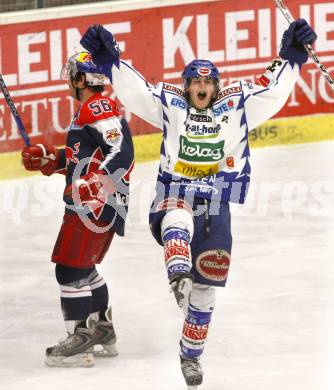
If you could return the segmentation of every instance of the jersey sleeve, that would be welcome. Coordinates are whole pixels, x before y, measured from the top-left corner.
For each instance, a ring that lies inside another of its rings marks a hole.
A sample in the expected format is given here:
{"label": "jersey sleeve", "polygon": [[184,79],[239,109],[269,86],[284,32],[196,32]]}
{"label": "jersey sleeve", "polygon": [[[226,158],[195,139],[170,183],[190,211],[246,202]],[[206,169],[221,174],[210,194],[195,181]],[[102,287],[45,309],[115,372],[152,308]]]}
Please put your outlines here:
{"label": "jersey sleeve", "polygon": [[59,158],[57,167],[55,171],[55,173],[64,174],[66,174],[66,161],[65,148],[61,148],[60,150],[59,148]]}
{"label": "jersey sleeve", "polygon": [[112,76],[111,83],[116,94],[121,103],[129,110],[155,127],[162,129],[163,125],[163,106],[161,98],[161,94],[163,83],[153,85],[147,82],[144,77],[125,61],[120,61],[119,66],[113,65],[112,68]]}
{"label": "jersey sleeve", "polygon": [[248,128],[249,131],[255,128],[276,114],[284,106],[299,76],[299,66],[296,64],[292,64],[284,60],[278,59],[273,61],[264,74],[254,83],[242,82],[242,87],[244,95],[244,104]]}

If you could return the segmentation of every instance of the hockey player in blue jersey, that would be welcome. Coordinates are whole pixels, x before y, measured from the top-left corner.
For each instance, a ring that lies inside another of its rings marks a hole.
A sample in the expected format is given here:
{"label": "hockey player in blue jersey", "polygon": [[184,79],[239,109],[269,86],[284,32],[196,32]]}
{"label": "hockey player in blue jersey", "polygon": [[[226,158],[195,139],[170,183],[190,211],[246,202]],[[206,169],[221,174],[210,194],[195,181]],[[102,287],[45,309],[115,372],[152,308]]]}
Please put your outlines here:
{"label": "hockey player in blue jersey", "polygon": [[108,288],[103,278],[97,271],[95,265],[102,261],[112,241],[114,234],[124,236],[124,225],[127,212],[129,177],[134,161],[133,145],[129,127],[118,111],[115,102],[111,99],[102,95],[107,78],[97,69],[88,52],[74,54],[63,67],[61,78],[68,81],[71,96],[81,104],[69,128],[65,148],[59,149],[52,145],[40,144],[25,147],[22,153],[23,164],[28,171],[39,171],[48,176],[56,172],[65,174],[66,184],[64,193],[65,211],[63,222],[52,255],[52,261],[56,263],[55,274],[60,287],[61,306],[68,336],[65,340],[46,350],[46,364],[50,366],[70,367],[77,366],[88,367],[94,365],[94,355],[113,356],[118,353],[115,347],[116,337],[113,325],[111,308],[108,304]]}
{"label": "hockey player in blue jersey", "polygon": [[273,61],[262,76],[254,83],[247,81],[236,82],[220,89],[218,69],[208,60],[195,60],[186,66],[182,75],[184,88],[165,83],[152,85],[129,64],[120,58],[120,51],[115,37],[100,25],[91,26],[83,36],[81,44],[92,53],[94,61],[111,80],[115,93],[127,109],[163,131],[163,140],[161,148],[161,158],[156,188],[156,195],[150,213],[150,225],[152,233],[159,244],[164,246],[167,275],[178,305],[184,309],[185,317],[180,344],[181,369],[188,387],[195,388],[202,383],[203,375],[199,360],[202,355],[215,302],[215,287],[225,286],[231,259],[231,248],[232,244],[229,202],[244,203],[250,179],[248,132],[258,126],[278,112],[285,103],[298,77],[302,65],[309,58],[303,44],[312,44],[316,38],[316,34],[305,20],[300,19],[291,24],[283,36],[279,58]]}

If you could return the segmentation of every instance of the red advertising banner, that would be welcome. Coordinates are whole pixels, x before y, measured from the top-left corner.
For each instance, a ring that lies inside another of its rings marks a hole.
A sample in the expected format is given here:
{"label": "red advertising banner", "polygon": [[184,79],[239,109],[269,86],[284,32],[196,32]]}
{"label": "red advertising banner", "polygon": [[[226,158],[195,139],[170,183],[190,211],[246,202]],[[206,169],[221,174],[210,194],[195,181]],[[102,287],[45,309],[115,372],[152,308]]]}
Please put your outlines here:
{"label": "red advertising banner", "polygon": [[[0,70],[12,95],[33,143],[44,141],[50,143],[63,144],[76,104],[69,96],[67,83],[58,79],[62,65],[70,55],[82,49],[79,44],[80,38],[90,24],[101,23],[116,35],[123,53],[122,58],[129,61],[151,82],[165,81],[177,84],[181,83],[180,75],[185,65],[195,57],[209,59],[217,65],[221,72],[221,84],[225,85],[240,78],[252,80],[263,72],[272,59],[276,57],[283,32],[287,27],[287,23],[273,1],[257,0],[252,2],[225,0],[115,12],[96,15],[69,17],[49,20],[0,25]],[[313,63],[309,63],[303,67],[301,76],[287,104],[277,116],[284,117],[334,112],[334,95]],[[319,37],[315,45],[316,52],[329,71],[334,73],[334,2],[315,0],[289,0],[289,8],[295,17],[303,17],[311,23]],[[2,95],[0,101],[0,152],[20,150],[23,144]],[[142,134],[159,131],[126,112],[133,134]],[[111,94],[112,90],[108,87],[106,93]]]}

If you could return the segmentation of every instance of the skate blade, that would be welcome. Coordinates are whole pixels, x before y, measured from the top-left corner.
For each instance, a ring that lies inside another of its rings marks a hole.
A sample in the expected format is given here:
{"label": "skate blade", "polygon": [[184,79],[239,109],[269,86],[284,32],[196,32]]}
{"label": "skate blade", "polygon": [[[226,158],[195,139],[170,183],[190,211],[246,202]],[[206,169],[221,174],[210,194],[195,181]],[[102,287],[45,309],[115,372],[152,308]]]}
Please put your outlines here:
{"label": "skate blade", "polygon": [[118,355],[118,352],[116,348],[115,344],[98,344],[94,345],[94,351],[93,353],[95,357],[114,357]]}
{"label": "skate blade", "polygon": [[198,388],[198,386],[196,385],[194,386],[188,386],[188,390],[197,390]]}
{"label": "skate blade", "polygon": [[82,354],[78,354],[71,356],[66,357],[64,356],[46,356],[45,364],[50,367],[92,367],[94,364],[94,357],[92,353],[80,353]]}

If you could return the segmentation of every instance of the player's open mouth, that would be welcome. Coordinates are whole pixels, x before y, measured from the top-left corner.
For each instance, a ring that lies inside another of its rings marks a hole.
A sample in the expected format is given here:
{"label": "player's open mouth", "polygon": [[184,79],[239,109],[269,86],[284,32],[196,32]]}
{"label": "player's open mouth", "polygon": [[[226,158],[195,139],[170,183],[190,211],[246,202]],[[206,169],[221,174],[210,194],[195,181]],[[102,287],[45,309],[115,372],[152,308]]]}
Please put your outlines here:
{"label": "player's open mouth", "polygon": [[199,100],[204,100],[206,97],[207,96],[206,92],[202,91],[197,94],[199,95],[197,95]]}

